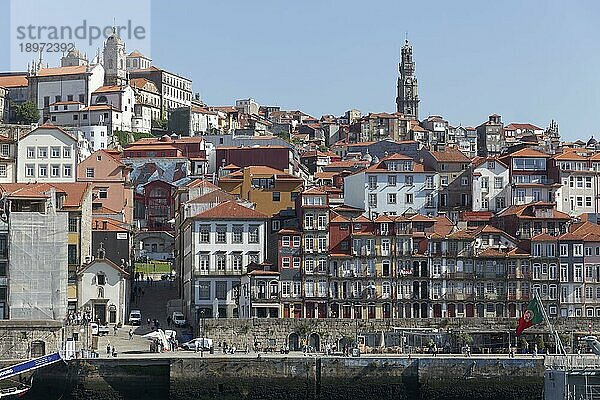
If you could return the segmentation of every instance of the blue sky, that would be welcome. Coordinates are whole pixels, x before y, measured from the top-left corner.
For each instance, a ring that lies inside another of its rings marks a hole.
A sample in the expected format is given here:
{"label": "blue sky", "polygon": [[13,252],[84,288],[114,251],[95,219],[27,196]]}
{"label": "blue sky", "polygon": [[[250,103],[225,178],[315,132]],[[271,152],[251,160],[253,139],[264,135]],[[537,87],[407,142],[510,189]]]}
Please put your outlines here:
{"label": "blue sky", "polygon": [[[599,41],[600,26],[594,22],[600,10],[600,4],[592,1],[504,1],[500,2],[474,1],[356,1],[308,0],[213,1],[153,0],[152,4],[151,55],[157,65],[193,78],[194,91],[200,91],[204,100],[211,105],[232,104],[236,98],[253,97],[261,104],[278,105],[287,109],[300,109],[316,116],[328,113],[339,115],[349,108],[357,108],[364,112],[394,111],[399,51],[407,31],[413,45],[421,101],[420,116],[441,115],[454,124],[477,125],[493,113],[502,114],[504,122],[532,122],[544,128],[552,118],[558,120],[564,139],[586,138],[600,133],[594,122],[600,106]],[[6,26],[0,17],[0,35],[8,35]],[[0,65],[7,64],[0,45]]]}

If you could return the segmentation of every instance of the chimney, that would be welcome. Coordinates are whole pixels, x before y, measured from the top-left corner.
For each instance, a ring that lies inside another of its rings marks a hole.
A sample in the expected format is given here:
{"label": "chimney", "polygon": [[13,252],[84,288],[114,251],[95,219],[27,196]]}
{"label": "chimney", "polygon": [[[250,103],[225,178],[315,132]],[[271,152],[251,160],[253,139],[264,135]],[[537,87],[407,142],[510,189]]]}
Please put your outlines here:
{"label": "chimney", "polygon": [[107,230],[107,225],[108,225],[107,221],[102,221],[102,228],[103,230]]}

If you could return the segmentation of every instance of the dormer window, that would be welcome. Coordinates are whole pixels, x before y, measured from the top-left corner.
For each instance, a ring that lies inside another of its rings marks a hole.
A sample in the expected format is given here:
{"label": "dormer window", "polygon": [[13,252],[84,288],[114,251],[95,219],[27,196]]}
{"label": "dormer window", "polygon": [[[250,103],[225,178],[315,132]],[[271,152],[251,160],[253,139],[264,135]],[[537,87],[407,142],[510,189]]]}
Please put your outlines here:
{"label": "dormer window", "polygon": [[411,161],[405,161],[404,164],[404,171],[412,171],[413,169],[413,162]]}
{"label": "dormer window", "polygon": [[387,163],[387,167],[389,171],[396,171],[397,169],[397,164],[398,163],[391,161]]}

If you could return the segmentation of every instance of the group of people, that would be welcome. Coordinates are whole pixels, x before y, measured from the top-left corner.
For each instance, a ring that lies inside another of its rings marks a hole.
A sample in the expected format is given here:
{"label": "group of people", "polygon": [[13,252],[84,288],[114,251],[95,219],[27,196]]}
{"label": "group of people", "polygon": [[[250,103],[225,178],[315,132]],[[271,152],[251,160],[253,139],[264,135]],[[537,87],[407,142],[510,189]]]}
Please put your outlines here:
{"label": "group of people", "polygon": [[113,357],[117,357],[117,353],[114,346],[111,346],[110,342],[108,342],[106,348],[106,353],[108,357],[112,356]]}
{"label": "group of people", "polygon": [[69,312],[66,317],[65,324],[68,325],[86,325],[92,321],[91,313],[88,311],[83,312],[79,311],[80,312]]}

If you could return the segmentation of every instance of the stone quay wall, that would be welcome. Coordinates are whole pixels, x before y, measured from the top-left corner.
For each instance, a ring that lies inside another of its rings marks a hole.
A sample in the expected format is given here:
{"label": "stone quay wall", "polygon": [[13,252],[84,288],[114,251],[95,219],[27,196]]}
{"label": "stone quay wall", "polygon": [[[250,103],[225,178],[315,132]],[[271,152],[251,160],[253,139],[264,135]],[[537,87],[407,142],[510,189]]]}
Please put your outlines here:
{"label": "stone quay wall", "polygon": [[543,358],[520,359],[492,358],[412,358],[382,357],[349,358],[333,357],[245,358],[223,357],[200,358],[120,359],[99,359],[71,361],[67,364],[59,363],[40,371],[33,388],[28,397],[35,400],[61,397],[66,400],[86,398],[102,400],[128,399],[166,400],[200,399],[339,400],[356,400],[377,398],[381,400],[436,399],[479,399],[511,400],[517,398],[542,399],[544,367]]}
{"label": "stone quay wall", "polygon": [[20,360],[30,358],[32,346],[40,346],[43,342],[43,351],[47,354],[57,351],[60,347],[64,339],[62,322],[48,320],[40,321],[8,320],[0,320],[0,360]]}

